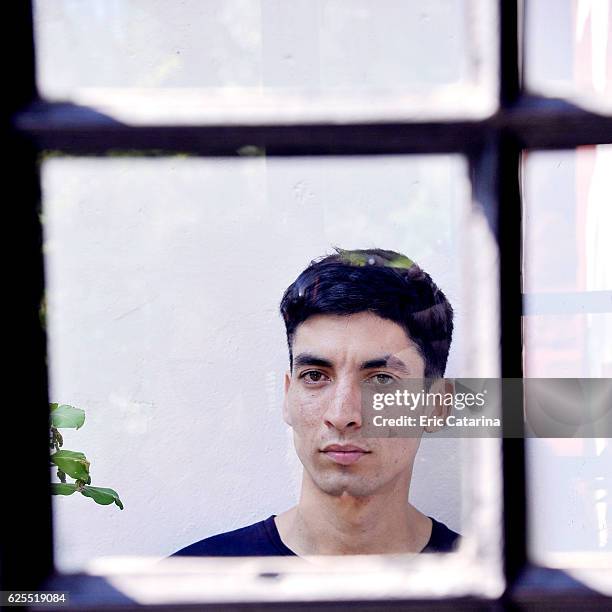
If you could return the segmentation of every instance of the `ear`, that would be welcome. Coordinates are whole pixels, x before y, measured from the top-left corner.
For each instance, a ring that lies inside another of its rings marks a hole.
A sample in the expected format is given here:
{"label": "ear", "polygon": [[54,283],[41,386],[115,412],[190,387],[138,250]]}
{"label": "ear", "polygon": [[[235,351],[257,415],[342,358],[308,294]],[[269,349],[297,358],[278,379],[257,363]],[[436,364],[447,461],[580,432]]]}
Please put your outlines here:
{"label": "ear", "polygon": [[288,405],[288,394],[291,381],[291,374],[289,370],[285,373],[284,380],[284,388],[283,411],[283,418],[285,422],[290,426],[292,426],[289,408]]}
{"label": "ear", "polygon": [[[440,394],[442,401],[438,398],[434,404],[427,409],[427,416],[444,420],[452,413],[452,402],[443,400],[449,397],[449,393],[454,399],[454,381],[449,379],[437,378],[433,382],[428,392],[432,394]],[[444,426],[428,426],[423,429],[428,433],[432,433],[440,430]]]}

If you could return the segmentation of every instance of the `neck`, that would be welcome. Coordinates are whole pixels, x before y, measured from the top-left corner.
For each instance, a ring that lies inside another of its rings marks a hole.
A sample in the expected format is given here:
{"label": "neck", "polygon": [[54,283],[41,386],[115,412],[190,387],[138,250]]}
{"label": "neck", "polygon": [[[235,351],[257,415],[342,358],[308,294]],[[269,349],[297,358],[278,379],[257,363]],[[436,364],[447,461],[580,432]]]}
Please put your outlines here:
{"label": "neck", "polygon": [[332,495],[320,489],[312,480],[308,474],[304,472],[300,499],[298,505],[277,517],[276,521],[282,540],[299,555],[320,554],[338,555],[347,554],[374,554],[420,552],[430,538],[431,521],[407,502],[411,474],[405,475],[402,482],[394,483],[386,489],[370,496],[354,496],[345,491],[339,495]]}

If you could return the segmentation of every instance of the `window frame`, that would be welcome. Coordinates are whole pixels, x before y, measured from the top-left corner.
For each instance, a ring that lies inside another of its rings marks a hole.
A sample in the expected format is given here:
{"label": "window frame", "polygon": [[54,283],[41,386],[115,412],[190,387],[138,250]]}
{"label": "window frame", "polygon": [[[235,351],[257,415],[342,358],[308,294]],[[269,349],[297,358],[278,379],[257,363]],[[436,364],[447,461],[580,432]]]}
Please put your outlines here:
{"label": "window frame", "polygon": [[[499,58],[498,109],[494,115],[478,120],[391,121],[378,123],[263,125],[126,126],[102,116],[87,107],[44,101],[36,90],[31,2],[9,2],[4,10],[13,35],[12,60],[6,67],[10,81],[4,112],[5,138],[11,150],[7,190],[20,195],[19,201],[7,206],[8,226],[11,327],[16,331],[11,342],[11,405],[28,411],[25,419],[15,407],[9,411],[5,449],[20,460],[18,478],[28,483],[5,509],[5,518],[1,526],[0,577],[2,590],[51,588],[77,590],[92,589],[91,605],[120,602],[100,579],[80,574],[62,575],[54,573],[51,498],[49,490],[46,340],[38,316],[44,284],[38,155],[47,148],[75,155],[102,155],[110,150],[193,153],[202,156],[232,156],[244,154],[244,143],[271,156],[362,155],[433,153],[462,153],[469,159],[473,191],[489,208],[499,249],[500,304],[501,376],[522,379],[521,202],[519,179],[521,150],[572,148],[580,145],[612,143],[612,117],[586,111],[566,102],[528,94],[520,84],[522,52],[519,41],[522,1],[498,0]],[[560,604],[566,609],[577,609],[611,600],[579,584],[562,571],[535,566],[528,561],[524,439],[502,439],[504,567],[507,588],[500,600],[454,599],[394,602],[394,606],[405,608],[503,609]],[[391,602],[344,602],[321,604],[326,609],[387,609]],[[285,610],[304,609],[304,603],[290,602],[275,607]],[[13,436],[27,420],[27,440]],[[198,609],[220,609],[217,605],[198,605]],[[503,411],[520,409],[505,402]],[[28,504],[31,513],[24,512],[22,504]]]}

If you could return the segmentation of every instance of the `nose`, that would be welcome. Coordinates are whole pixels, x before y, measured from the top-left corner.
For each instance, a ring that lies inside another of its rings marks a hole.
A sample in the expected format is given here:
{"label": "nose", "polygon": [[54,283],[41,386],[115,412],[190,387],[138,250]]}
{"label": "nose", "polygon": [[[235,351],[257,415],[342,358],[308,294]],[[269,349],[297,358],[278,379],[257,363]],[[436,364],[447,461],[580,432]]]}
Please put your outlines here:
{"label": "nose", "polygon": [[338,381],[334,388],[333,397],[330,398],[330,402],[324,416],[325,423],[328,427],[332,427],[340,431],[351,429],[359,429],[362,425],[362,417],[361,392],[359,384],[348,381]]}

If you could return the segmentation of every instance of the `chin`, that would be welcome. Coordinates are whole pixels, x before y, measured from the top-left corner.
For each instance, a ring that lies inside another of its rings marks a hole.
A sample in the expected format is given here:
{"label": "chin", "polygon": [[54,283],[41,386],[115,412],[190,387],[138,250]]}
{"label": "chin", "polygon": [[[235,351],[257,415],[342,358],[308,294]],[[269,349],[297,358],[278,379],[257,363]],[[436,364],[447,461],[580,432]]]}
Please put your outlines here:
{"label": "chin", "polygon": [[360,481],[353,476],[348,478],[344,477],[316,478],[314,480],[318,487],[327,494],[340,497],[344,494],[354,497],[368,497],[375,493],[377,488],[372,483]]}

